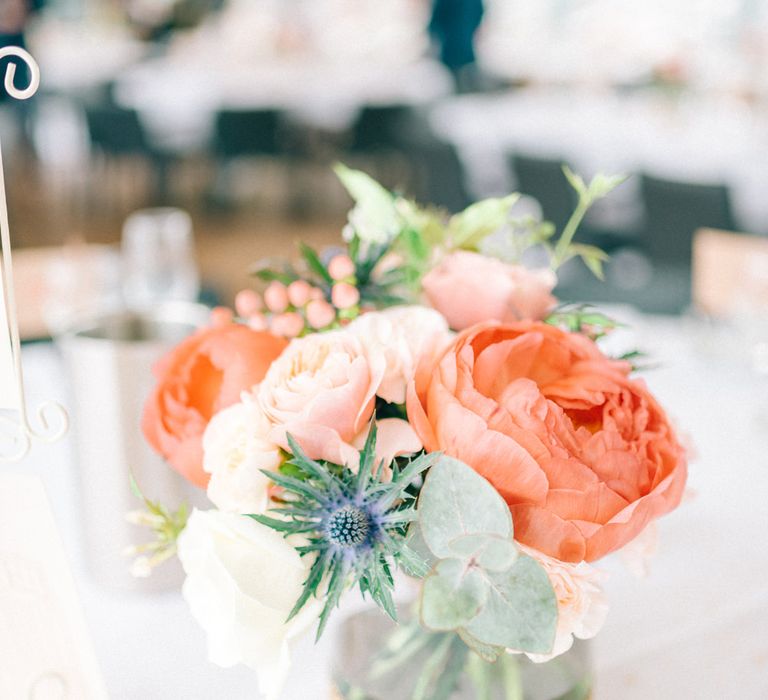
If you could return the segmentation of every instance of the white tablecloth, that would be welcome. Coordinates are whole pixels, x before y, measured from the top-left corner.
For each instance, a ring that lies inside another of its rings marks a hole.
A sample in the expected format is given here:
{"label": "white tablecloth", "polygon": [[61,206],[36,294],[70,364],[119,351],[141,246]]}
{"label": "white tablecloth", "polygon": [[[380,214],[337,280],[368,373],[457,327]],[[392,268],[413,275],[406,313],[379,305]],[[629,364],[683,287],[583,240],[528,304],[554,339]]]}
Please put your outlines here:
{"label": "white tablecloth", "polygon": [[[606,562],[611,610],[605,628],[592,645],[598,685],[596,700],[679,700],[683,698],[758,700],[768,697],[768,547],[765,542],[768,523],[768,378],[754,374],[737,342],[727,349],[704,327],[691,321],[634,317],[636,337],[663,367],[646,373],[648,383],[684,431],[689,433],[698,456],[690,463],[690,498],[675,512],[659,522],[659,549],[647,578],[638,580],[616,560]],[[248,669],[219,669],[206,662],[204,634],[191,618],[181,597],[175,593],[147,597],[109,594],[89,579],[84,563],[70,439],[61,444],[36,447],[26,462],[13,468],[42,474],[69,554],[99,659],[113,699],[181,697],[191,700],[254,698],[256,683]],[[65,400],[58,357],[48,345],[26,347],[24,356],[31,400],[54,397]],[[322,650],[314,652],[307,642],[285,698],[324,698],[327,686]]]}

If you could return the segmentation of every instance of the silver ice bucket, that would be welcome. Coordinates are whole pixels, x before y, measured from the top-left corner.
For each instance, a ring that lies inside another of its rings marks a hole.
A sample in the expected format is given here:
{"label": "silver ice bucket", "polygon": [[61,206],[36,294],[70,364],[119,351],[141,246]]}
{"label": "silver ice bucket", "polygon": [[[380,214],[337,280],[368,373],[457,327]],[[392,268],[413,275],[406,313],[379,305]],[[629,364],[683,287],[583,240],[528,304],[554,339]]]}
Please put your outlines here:
{"label": "silver ice bucket", "polygon": [[173,302],[142,312],[123,310],[85,319],[59,338],[71,392],[71,412],[87,561],[94,577],[106,587],[119,590],[158,591],[179,586],[182,571],[175,558],[158,567],[149,578],[137,579],[128,572],[131,562],[123,553],[126,548],[150,541],[153,533],[126,521],[126,513],[141,508],[143,503],[131,492],[130,479],[131,473],[146,496],[175,510],[183,500],[193,504],[205,499],[204,493],[192,486],[166,464],[145,442],[140,427],[143,406],[153,387],[152,366],[164,353],[207,321],[210,311],[201,305]]}

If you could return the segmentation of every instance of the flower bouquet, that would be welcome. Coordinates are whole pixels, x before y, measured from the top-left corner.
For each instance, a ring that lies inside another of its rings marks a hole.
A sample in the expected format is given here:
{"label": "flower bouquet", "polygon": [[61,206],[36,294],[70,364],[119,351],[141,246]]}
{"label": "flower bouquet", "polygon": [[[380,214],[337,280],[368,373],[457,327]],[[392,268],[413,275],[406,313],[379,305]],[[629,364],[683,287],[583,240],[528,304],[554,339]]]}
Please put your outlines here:
{"label": "flower bouquet", "polygon": [[[571,219],[560,233],[549,223],[515,215],[516,196],[481,201],[451,218],[388,191],[364,174],[339,165],[336,171],[355,202],[343,234],[343,248],[322,253],[302,245],[300,264],[260,265],[253,270],[264,291],[244,290],[236,299],[237,314],[217,308],[211,325],[183,342],[156,366],[157,384],[142,418],[145,437],[184,476],[207,491],[212,509],[173,513],[145,498],[148,511],[138,518],[158,535],[140,552],[139,573],[177,553],[187,575],[182,592],[208,636],[210,660],[225,667],[243,662],[256,670],[262,692],[276,696],[288,672],[290,643],[313,625],[319,639],[346,593],[356,588],[399,626],[369,664],[372,674],[390,672],[420,654],[427,654],[407,697],[445,699],[468,687],[489,698],[492,683],[502,683],[507,697],[522,697],[518,659],[544,664],[600,630],[607,610],[596,561],[624,547],[680,502],[686,479],[686,456],[662,408],[634,373],[633,356],[609,357],[599,343],[617,324],[589,306],[559,306],[552,294],[560,265],[579,257],[599,276],[604,253],[573,241],[580,221],[591,204],[623,180],[599,175],[588,184],[565,168],[579,201]],[[411,607],[395,605],[403,590],[413,591]],[[351,697],[368,696],[341,680],[338,686]],[[533,269],[520,261],[539,259],[547,264]]]}

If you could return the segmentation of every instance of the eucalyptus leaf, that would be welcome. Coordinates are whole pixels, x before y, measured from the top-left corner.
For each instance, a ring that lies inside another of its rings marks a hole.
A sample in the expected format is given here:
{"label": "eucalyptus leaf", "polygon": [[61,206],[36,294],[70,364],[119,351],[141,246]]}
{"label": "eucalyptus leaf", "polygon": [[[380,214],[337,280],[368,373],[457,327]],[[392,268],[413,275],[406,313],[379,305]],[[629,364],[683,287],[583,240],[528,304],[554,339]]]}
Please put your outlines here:
{"label": "eucalyptus leaf", "polygon": [[424,580],[421,602],[421,620],[426,628],[436,631],[449,631],[464,626],[476,617],[488,599],[490,584],[477,567],[466,567],[465,562],[457,559],[443,559],[437,566],[434,572]]}
{"label": "eucalyptus leaf", "polygon": [[513,532],[512,520],[507,504],[489,482],[464,463],[451,457],[441,456],[426,476],[417,505],[420,525],[425,542],[436,557],[445,558],[452,556],[451,542],[464,535],[477,534],[492,534],[511,539]]}
{"label": "eucalyptus leaf", "polygon": [[557,617],[557,607],[555,595],[547,574],[537,562],[527,555],[520,555],[513,567],[508,572],[487,574],[490,584],[488,600],[480,612],[466,627],[467,631],[483,643],[531,653],[549,653],[553,647]]}
{"label": "eucalyptus leaf", "polygon": [[496,661],[501,654],[505,653],[504,647],[489,645],[482,642],[465,630],[467,629],[462,628],[457,630],[457,634],[470,649],[483,660],[491,663]]}
{"label": "eucalyptus leaf", "polygon": [[471,559],[476,565],[488,571],[508,571],[518,558],[518,550],[514,543],[508,538],[485,534],[479,535],[471,534],[458,537],[450,543],[450,547],[457,558]]}

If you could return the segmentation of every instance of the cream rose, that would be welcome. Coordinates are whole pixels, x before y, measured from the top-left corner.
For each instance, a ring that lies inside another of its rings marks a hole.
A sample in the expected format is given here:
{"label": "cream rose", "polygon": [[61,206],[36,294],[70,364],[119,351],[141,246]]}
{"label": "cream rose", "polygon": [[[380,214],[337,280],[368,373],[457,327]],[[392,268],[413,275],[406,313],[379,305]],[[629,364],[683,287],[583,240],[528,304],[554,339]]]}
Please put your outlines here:
{"label": "cream rose", "polygon": [[260,691],[269,698],[278,697],[290,666],[289,643],[304,633],[317,617],[318,605],[313,601],[287,624],[286,617],[299,597],[312,559],[301,558],[292,545],[279,534],[247,517],[215,511],[194,510],[178,541],[178,554],[187,576],[182,591],[194,617],[207,633],[209,660],[225,668],[242,663],[256,670]]}
{"label": "cream rose", "polygon": [[406,397],[406,386],[414,376],[417,363],[422,356],[433,356],[443,349],[451,337],[444,317],[435,310],[419,306],[397,306],[382,311],[363,314],[349,325],[348,330],[359,338],[368,354],[383,357],[385,362],[384,374],[377,390],[377,395],[389,403],[404,404]]}
{"label": "cream rose", "polygon": [[385,363],[383,356],[366,352],[358,337],[343,330],[306,336],[293,341],[271,366],[258,390],[258,401],[273,426],[269,437],[287,449],[286,433],[291,433],[310,457],[338,463],[355,464],[359,456],[353,445],[355,439],[366,427],[372,416],[376,393],[384,373]]}
{"label": "cream rose", "polygon": [[523,545],[519,545],[524,552],[538,561],[547,573],[554,590],[557,601],[558,613],[555,641],[550,654],[526,654],[535,662],[545,662],[569,650],[573,643],[573,638],[589,639],[597,635],[604,623],[608,612],[608,605],[601,586],[605,574],[584,561],[575,564],[563,562]]}
{"label": "cream rose", "polygon": [[268,438],[272,426],[260,406],[250,394],[244,394],[240,402],[217,413],[208,425],[203,438],[203,469],[211,475],[207,491],[209,498],[220,510],[237,513],[262,513],[267,509],[269,480],[261,470],[276,470],[282,462],[280,447]]}

